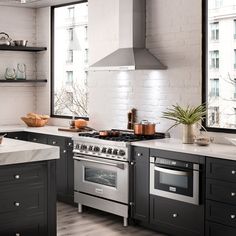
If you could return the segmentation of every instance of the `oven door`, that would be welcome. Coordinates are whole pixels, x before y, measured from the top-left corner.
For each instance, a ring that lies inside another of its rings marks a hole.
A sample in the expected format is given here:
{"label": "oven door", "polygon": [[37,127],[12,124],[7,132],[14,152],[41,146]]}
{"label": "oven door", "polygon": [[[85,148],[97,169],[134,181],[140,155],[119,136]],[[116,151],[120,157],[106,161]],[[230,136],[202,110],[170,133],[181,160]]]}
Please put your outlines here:
{"label": "oven door", "polygon": [[75,178],[75,191],[81,192],[104,198],[113,200],[119,202],[128,204],[128,185],[129,181],[128,176],[128,162],[124,162],[104,159],[105,158],[98,158],[91,156],[80,154],[75,154],[74,158]]}
{"label": "oven door", "polygon": [[199,203],[199,171],[197,170],[180,168],[174,168],[171,166],[166,166],[153,163],[150,163],[150,193],[154,195],[160,196],[190,203],[198,205]]}

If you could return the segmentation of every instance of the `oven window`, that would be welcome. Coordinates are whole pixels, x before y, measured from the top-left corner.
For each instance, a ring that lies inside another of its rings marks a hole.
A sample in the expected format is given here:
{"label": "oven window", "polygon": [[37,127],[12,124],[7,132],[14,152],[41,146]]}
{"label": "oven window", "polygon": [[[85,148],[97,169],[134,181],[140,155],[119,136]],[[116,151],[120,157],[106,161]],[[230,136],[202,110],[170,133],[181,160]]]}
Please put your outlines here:
{"label": "oven window", "polygon": [[86,181],[94,183],[108,186],[116,188],[117,186],[117,172],[108,170],[105,170],[93,168],[87,168],[87,166],[84,170],[84,178]]}
{"label": "oven window", "polygon": [[160,184],[168,185],[170,186],[183,188],[187,189],[188,187],[188,176],[182,176],[171,174],[166,173],[162,173],[160,172],[159,176],[159,180]]}

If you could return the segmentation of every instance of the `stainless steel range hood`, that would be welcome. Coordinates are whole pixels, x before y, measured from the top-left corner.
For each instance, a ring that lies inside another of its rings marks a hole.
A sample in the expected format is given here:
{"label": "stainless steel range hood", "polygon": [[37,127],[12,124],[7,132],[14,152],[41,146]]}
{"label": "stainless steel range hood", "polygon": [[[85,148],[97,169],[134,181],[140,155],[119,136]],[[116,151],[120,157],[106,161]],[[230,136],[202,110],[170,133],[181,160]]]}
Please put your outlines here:
{"label": "stainless steel range hood", "polygon": [[160,61],[145,48],[146,30],[146,0],[119,0],[119,49],[110,54],[109,55],[90,66],[90,70],[159,70],[168,69]]}

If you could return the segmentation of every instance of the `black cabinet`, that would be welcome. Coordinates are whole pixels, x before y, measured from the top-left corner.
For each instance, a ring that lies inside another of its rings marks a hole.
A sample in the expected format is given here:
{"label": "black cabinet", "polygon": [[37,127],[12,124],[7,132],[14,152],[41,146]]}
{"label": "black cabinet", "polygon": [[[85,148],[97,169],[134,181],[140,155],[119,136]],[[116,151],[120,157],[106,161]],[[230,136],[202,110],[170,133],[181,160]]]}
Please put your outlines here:
{"label": "black cabinet", "polygon": [[43,134],[33,133],[28,133],[28,141],[33,142],[45,144],[49,143],[48,142],[47,136]]}
{"label": "black cabinet", "polygon": [[206,236],[216,236],[220,235],[229,236],[236,235],[236,163],[233,161],[223,160],[221,159],[207,158],[207,163],[206,174],[207,178],[206,183],[206,220]]}
{"label": "black cabinet", "polygon": [[44,161],[46,162],[41,162],[21,164],[1,166],[0,171],[0,235],[9,236],[17,235],[24,236],[56,236],[56,202],[55,179],[55,161]]}
{"label": "black cabinet", "polygon": [[177,236],[200,236],[204,235],[204,206],[200,206],[186,203],[166,198],[150,195],[150,223],[160,230],[171,235]]}
{"label": "black cabinet", "polygon": [[136,147],[132,149],[133,167],[133,174],[134,176],[133,181],[134,179],[133,186],[133,192],[132,213],[132,217],[137,220],[139,220],[144,222],[148,222],[149,220],[149,149],[147,148]]}
{"label": "black cabinet", "polygon": [[6,137],[9,138],[20,140],[28,141],[26,140],[28,140],[28,136],[27,132],[11,132],[7,133]]}

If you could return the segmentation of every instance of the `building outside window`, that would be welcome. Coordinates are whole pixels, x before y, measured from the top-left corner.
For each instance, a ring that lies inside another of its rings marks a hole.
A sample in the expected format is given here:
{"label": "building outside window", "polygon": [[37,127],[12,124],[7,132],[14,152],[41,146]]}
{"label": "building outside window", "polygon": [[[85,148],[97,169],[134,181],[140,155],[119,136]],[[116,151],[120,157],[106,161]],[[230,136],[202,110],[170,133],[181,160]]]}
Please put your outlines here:
{"label": "building outside window", "polygon": [[73,85],[73,71],[67,71],[66,74],[66,85],[71,86]]}
{"label": "building outside window", "polygon": [[223,6],[223,0],[214,0],[215,5],[214,3],[215,7],[215,8],[219,8]]}
{"label": "building outside window", "polygon": [[219,22],[215,22],[210,24],[211,34],[211,40],[219,40]]}
{"label": "building outside window", "polygon": [[209,107],[210,114],[210,118],[209,116],[210,121],[210,125],[213,126],[218,126],[219,124],[219,107],[211,107],[210,109]]}
{"label": "building outside window", "polygon": [[236,39],[236,19],[234,19],[234,39]]}
{"label": "building outside window", "polygon": [[210,96],[213,97],[219,97],[219,79],[217,78],[213,78],[215,79],[210,79],[210,88],[211,86],[210,91]]}
{"label": "building outside window", "polygon": [[213,69],[219,69],[219,51],[217,50],[213,50],[215,51],[210,51],[210,68]]}
{"label": "building outside window", "polygon": [[234,69],[236,69],[236,49],[234,49]]}
{"label": "building outside window", "polygon": [[[52,116],[61,117],[69,117],[73,116],[86,118],[88,116],[87,105],[88,101],[87,70],[88,65],[87,62],[87,55],[89,51],[88,40],[85,29],[88,25],[88,3],[83,1],[78,3],[65,6],[60,6],[52,7],[52,17],[53,15],[52,28],[53,33],[52,42],[53,47],[52,60],[52,69],[53,75],[52,79],[53,81],[51,90],[52,94],[51,110]],[[68,18],[74,19],[72,21]],[[87,54],[84,53],[86,49]],[[71,44],[72,40],[74,44]]]}
{"label": "building outside window", "polygon": [[68,18],[72,19],[73,18],[74,18],[75,7],[73,5],[72,7],[68,7],[67,9],[68,13]]}
{"label": "building outside window", "polygon": [[66,62],[69,63],[73,63],[73,50],[69,49],[67,52],[67,58]]}
{"label": "building outside window", "polygon": [[68,31],[68,39],[69,41],[73,41],[74,36],[74,32],[73,28],[69,28]]}

